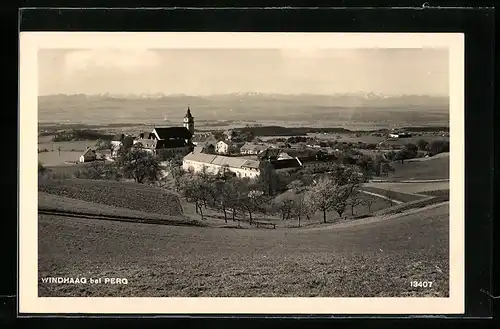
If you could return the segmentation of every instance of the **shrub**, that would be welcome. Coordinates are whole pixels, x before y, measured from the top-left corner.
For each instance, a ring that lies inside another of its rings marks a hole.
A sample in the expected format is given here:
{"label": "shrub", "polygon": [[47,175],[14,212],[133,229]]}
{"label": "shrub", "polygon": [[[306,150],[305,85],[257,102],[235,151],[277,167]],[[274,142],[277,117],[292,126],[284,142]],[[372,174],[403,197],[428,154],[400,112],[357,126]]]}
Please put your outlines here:
{"label": "shrub", "polygon": [[84,168],[78,170],[74,174],[75,178],[87,179],[100,180],[104,179],[105,180],[119,180],[123,176],[119,173],[119,169],[115,163],[108,163],[101,161],[94,161]]}

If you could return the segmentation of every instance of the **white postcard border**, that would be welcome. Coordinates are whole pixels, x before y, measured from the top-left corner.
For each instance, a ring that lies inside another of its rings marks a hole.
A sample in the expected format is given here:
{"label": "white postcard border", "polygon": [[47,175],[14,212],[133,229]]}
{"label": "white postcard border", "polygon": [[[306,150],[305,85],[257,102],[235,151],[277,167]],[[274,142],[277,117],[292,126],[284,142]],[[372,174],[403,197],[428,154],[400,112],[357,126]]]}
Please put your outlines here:
{"label": "white postcard border", "polygon": [[[18,292],[20,313],[80,313],[195,314],[359,314],[464,314],[464,161],[464,35],[460,33],[209,33],[91,32],[20,32],[19,131],[19,252],[18,257],[19,273]],[[424,47],[449,48],[450,129],[450,298],[219,298],[106,298],[38,297],[37,188],[37,119],[38,73],[37,62],[38,50],[42,48],[75,49],[96,48],[121,49],[144,48],[212,49],[219,48],[239,49],[246,48],[260,49],[293,48],[419,48]]]}

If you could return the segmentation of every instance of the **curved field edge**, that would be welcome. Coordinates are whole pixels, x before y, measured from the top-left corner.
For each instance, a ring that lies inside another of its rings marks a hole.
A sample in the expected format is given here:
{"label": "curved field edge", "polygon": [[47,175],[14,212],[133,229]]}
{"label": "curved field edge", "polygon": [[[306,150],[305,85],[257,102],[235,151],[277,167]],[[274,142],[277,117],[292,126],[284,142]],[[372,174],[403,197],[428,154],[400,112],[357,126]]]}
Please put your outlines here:
{"label": "curved field edge", "polygon": [[375,212],[371,217],[377,217],[390,215],[403,213],[415,209],[422,208],[443,203],[450,201],[448,195],[440,195],[438,196],[431,196],[417,200],[412,201],[404,203],[391,207]]}
{"label": "curved field edge", "polygon": [[[356,226],[313,231],[263,230],[221,230],[214,228],[204,228],[173,226],[160,226],[67,218],[39,215],[39,277],[52,276],[99,278],[111,277],[128,279],[128,285],[95,285],[45,284],[39,281],[39,296],[84,296],[103,297],[107,296],[162,297],[391,297],[447,297],[449,289],[449,207],[443,206],[400,217],[397,221],[382,221]],[[431,289],[411,288],[410,281],[423,279],[434,282]]]}
{"label": "curved field edge", "polygon": [[39,192],[38,195],[38,207],[39,213],[48,213],[72,216],[79,215],[105,219],[116,220],[148,222],[158,224],[194,225],[201,226],[199,222],[191,219],[186,216],[168,216],[155,213],[151,213],[124,208],[110,206],[102,204],[88,202],[80,200]]}
{"label": "curved field edge", "polygon": [[169,216],[179,216],[183,214],[183,209],[179,198],[175,195],[161,188],[139,184],[114,181],[88,180],[82,179],[41,179],[38,183],[38,191],[44,193],[100,204],[116,207]]}

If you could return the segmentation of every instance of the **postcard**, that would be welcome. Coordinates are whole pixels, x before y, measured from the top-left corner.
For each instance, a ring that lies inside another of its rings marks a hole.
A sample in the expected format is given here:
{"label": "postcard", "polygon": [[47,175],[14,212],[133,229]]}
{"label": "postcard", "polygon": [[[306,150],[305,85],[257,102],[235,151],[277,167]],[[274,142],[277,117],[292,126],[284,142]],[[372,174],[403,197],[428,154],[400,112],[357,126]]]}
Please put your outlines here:
{"label": "postcard", "polygon": [[250,314],[460,314],[464,312],[464,35],[455,33],[236,33],[20,32],[19,313]]}

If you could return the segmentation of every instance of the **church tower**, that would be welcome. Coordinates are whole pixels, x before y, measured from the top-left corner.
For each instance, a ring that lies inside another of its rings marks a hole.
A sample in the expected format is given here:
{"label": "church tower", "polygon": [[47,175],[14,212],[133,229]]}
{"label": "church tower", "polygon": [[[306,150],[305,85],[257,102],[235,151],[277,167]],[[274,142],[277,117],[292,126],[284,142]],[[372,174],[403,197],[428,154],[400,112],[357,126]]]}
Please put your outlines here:
{"label": "church tower", "polygon": [[191,113],[189,106],[188,107],[187,112],[183,120],[183,126],[187,129],[193,134],[194,134],[194,118]]}

